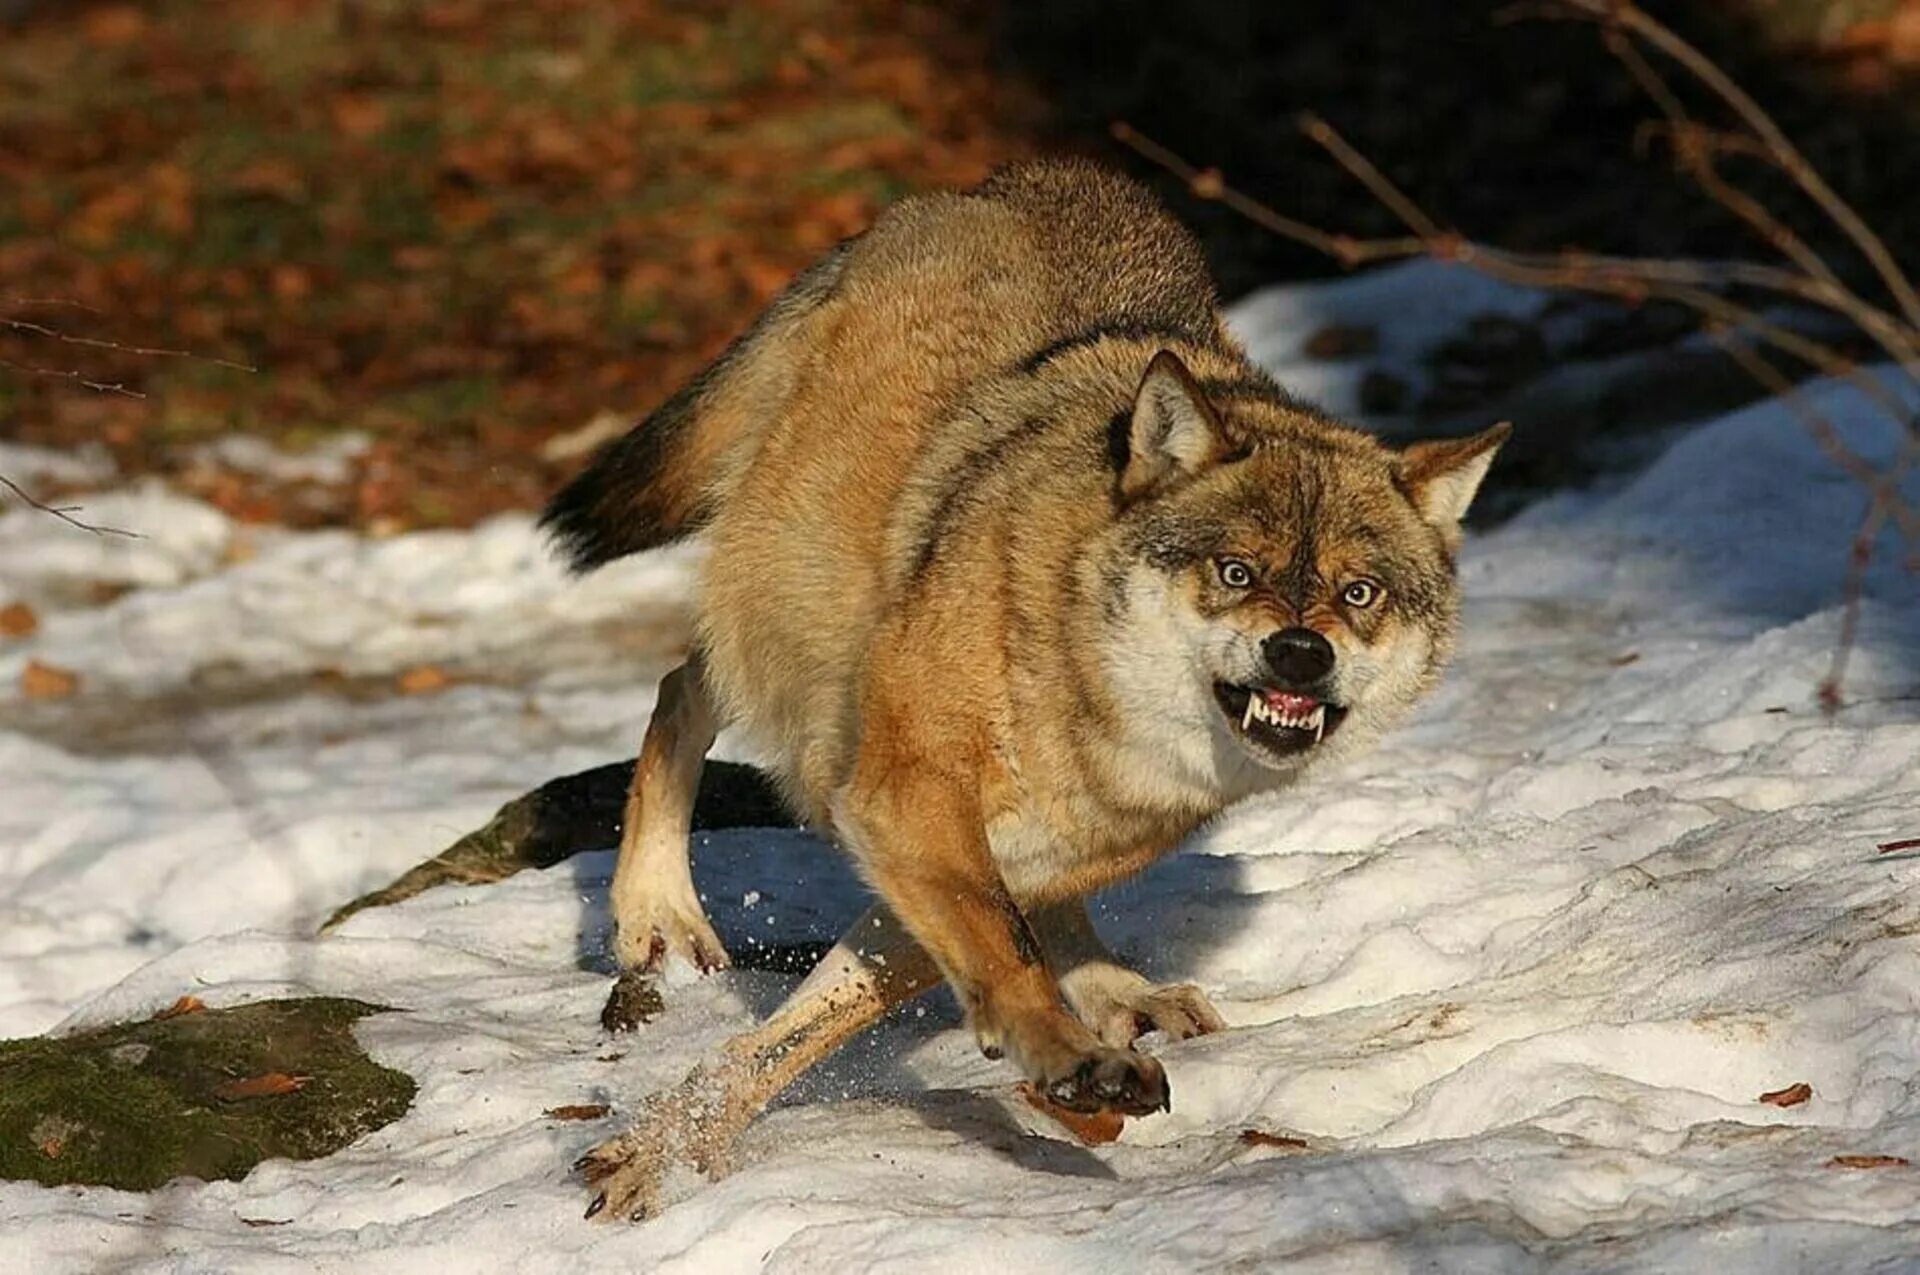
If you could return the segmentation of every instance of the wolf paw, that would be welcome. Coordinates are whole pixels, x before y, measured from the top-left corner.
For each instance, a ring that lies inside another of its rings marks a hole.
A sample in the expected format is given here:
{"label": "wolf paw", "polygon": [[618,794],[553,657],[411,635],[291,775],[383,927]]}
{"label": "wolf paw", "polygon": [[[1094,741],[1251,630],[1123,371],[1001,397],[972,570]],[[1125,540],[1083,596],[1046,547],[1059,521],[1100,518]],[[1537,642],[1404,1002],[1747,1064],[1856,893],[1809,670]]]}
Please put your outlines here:
{"label": "wolf paw", "polygon": [[623,971],[659,972],[670,956],[679,956],[704,974],[730,967],[728,954],[696,900],[689,907],[662,901],[630,908],[616,916],[615,955]]}
{"label": "wolf paw", "polygon": [[596,1192],[584,1215],[590,1219],[639,1221],[654,1216],[687,1191],[699,1176],[712,1181],[726,1174],[737,1124],[721,1090],[710,1084],[698,1069],[678,1086],[647,1099],[635,1124],[624,1133],[597,1146],[576,1161],[573,1168]]}
{"label": "wolf paw", "polygon": [[1077,1060],[1065,1074],[1043,1078],[1037,1086],[1048,1100],[1067,1110],[1082,1114],[1109,1111],[1130,1115],[1144,1115],[1170,1109],[1170,1090],[1163,1068],[1156,1060],[1132,1050],[1121,1048],[1102,1048]]}
{"label": "wolf paw", "polygon": [[1173,1040],[1181,1040],[1225,1029],[1226,1023],[1204,992],[1192,984],[1149,985],[1132,997],[1112,1007],[1101,1022],[1091,1025],[1104,1042],[1114,1045],[1130,1044],[1140,1036],[1156,1031]]}
{"label": "wolf paw", "polygon": [[1154,985],[1135,972],[1113,963],[1086,963],[1068,973],[1061,981],[1063,994],[1077,1017],[1107,1045],[1124,1048],[1146,1033],[1157,1031],[1176,1041],[1225,1029],[1226,1023],[1204,992],[1192,984]]}

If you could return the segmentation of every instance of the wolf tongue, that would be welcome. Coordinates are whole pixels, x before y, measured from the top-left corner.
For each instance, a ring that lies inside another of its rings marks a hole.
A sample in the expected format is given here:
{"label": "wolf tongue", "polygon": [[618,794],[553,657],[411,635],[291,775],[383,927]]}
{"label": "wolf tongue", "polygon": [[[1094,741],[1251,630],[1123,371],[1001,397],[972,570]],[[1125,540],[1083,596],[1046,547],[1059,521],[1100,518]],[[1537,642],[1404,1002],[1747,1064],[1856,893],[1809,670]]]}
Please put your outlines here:
{"label": "wolf tongue", "polygon": [[1266,690],[1264,696],[1269,708],[1288,717],[1302,718],[1319,707],[1320,702],[1313,696],[1280,690]]}

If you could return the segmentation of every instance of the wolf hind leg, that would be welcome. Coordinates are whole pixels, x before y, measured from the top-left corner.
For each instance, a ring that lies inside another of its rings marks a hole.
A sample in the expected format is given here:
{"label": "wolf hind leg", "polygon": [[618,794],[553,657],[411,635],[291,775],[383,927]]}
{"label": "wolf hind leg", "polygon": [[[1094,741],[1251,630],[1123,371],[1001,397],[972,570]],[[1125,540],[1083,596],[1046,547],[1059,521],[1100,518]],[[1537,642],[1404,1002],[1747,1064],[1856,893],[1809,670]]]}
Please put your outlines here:
{"label": "wolf hind leg", "polygon": [[1078,1019],[1108,1046],[1125,1047],[1145,1033],[1156,1030],[1176,1041],[1225,1029],[1226,1023],[1204,992],[1193,984],[1156,984],[1120,963],[1095,932],[1083,901],[1075,898],[1033,910],[1033,928],[1057,976],[1063,997]]}
{"label": "wolf hind leg", "polygon": [[734,1142],[754,1117],[795,1079],[891,1008],[939,982],[940,974],[933,962],[883,906],[875,906],[859,919],[766,1023],[729,1041],[716,1061],[696,1067],[680,1084],[646,1099],[631,1129],[589,1151],[574,1166],[597,1192],[586,1216],[635,1220],[658,1213],[695,1173],[715,1181],[731,1171]]}
{"label": "wolf hind leg", "polygon": [[620,845],[610,892],[616,958],[623,970],[657,971],[671,955],[681,957],[704,972],[726,967],[730,961],[699,900],[691,875],[690,836],[693,811],[704,759],[717,731],[716,715],[697,654],[662,679],[656,704],[635,769],[626,805]]}

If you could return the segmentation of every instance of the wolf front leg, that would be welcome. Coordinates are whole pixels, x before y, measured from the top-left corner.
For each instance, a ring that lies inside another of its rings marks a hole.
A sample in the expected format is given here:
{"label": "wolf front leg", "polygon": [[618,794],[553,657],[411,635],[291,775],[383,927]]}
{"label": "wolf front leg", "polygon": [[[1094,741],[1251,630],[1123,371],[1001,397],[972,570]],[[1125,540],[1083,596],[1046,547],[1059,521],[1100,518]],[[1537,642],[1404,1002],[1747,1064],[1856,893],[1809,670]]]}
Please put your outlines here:
{"label": "wolf front leg", "polygon": [[992,860],[979,805],[949,773],[898,758],[867,759],[840,810],[840,826],[874,886],[908,930],[931,955],[962,1004],[984,1052],[1007,1055],[1051,1100],[1073,1111],[1142,1114],[1168,1107],[1165,1073],[1157,1062],[1128,1048],[1106,1045],[1068,1011],[1035,935]]}
{"label": "wolf front leg", "polygon": [[939,969],[883,906],[874,907],[855,923],[767,1023],[728,1042],[716,1063],[698,1066],[677,1086],[650,1097],[629,1131],[593,1149],[574,1166],[598,1190],[586,1216],[639,1219],[659,1211],[673,1191],[675,1175],[699,1174],[714,1180],[730,1172],[733,1143],[756,1115],[800,1075],[897,1004],[938,983]]}
{"label": "wolf front leg", "polygon": [[728,957],[701,904],[692,882],[689,845],[692,816],[704,759],[715,738],[717,723],[697,655],[664,677],[630,786],[610,898],[615,928],[615,955],[624,970],[655,970],[671,955],[681,956],[704,972],[728,966]]}
{"label": "wolf front leg", "polygon": [[1094,930],[1084,902],[1076,898],[1034,910],[1032,921],[1067,1002],[1079,1019],[1109,1045],[1124,1047],[1148,1031],[1159,1031],[1175,1041],[1224,1029],[1226,1023],[1201,988],[1190,984],[1157,985],[1119,962]]}

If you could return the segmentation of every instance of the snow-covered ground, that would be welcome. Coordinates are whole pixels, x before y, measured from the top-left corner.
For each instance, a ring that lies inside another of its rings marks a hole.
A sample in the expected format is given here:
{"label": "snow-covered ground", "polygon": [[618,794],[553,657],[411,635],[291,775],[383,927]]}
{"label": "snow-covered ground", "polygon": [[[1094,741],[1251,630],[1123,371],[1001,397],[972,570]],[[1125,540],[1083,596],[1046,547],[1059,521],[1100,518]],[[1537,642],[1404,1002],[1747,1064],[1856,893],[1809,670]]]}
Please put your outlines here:
{"label": "snow-covered ground", "polygon": [[[416,1077],[420,1097],[406,1117],[324,1161],[264,1164],[241,1183],[181,1183],[149,1195],[0,1183],[0,1270],[1131,1270],[1699,1270],[1920,1269],[1920,1167],[1847,1168],[1838,1156],[1920,1156],[1920,863],[1875,845],[1920,834],[1920,591],[1883,540],[1838,714],[1823,716],[1813,694],[1840,636],[1841,573],[1866,498],[1779,405],[1763,405],[1694,429],[1651,470],[1607,492],[1554,498],[1469,547],[1464,650],[1442,693],[1379,754],[1310,790],[1245,805],[1101,908],[1102,929],[1150,972],[1208,987],[1233,1029],[1166,1049],[1174,1111],[1131,1123],[1118,1144],[1084,1150],[1008,1098],[1006,1070],[979,1057],[942,998],[909,1009],[831,1064],[753,1130],[740,1172],[640,1227],[587,1225],[566,1166],[638,1102],[774,1003],[791,980],[754,971],[677,984],[665,1015],[630,1037],[599,1033],[608,853],[482,888],[443,888],[312,938],[330,909],[430,854],[537,781],[633,751],[658,676],[683,636],[684,556],[633,561],[578,585],[558,576],[524,518],[384,541],[239,528],[204,506],[149,488],[89,500],[92,520],[144,531],[144,541],[99,540],[27,512],[0,515],[0,603],[24,597],[42,613],[38,635],[0,644],[0,1037],[146,1014],[188,991],[215,1005],[310,989],[398,1006],[358,1029],[375,1057]],[[729,943],[827,938],[861,906],[858,886],[830,853],[796,833],[723,833],[701,840],[696,871]],[[1329,316],[1378,318],[1528,305],[1424,266],[1329,287],[1283,290],[1244,312],[1257,349],[1286,376],[1311,373],[1290,347]],[[1811,391],[1857,451],[1884,467],[1897,437],[1847,386]],[[29,659],[79,673],[73,698],[29,701],[16,690]],[[454,676],[439,694],[394,695],[397,674],[429,662]],[[600,1101],[616,1111],[597,1125],[544,1118],[546,1108]],[[1777,1108],[1758,1096],[1805,1082],[1811,1100]],[[1259,1146],[1249,1129],[1304,1143]]]}

